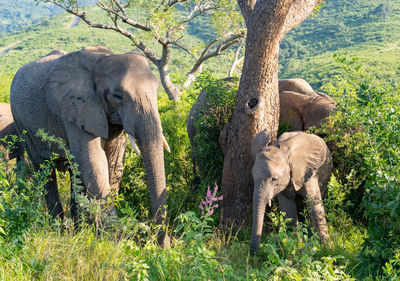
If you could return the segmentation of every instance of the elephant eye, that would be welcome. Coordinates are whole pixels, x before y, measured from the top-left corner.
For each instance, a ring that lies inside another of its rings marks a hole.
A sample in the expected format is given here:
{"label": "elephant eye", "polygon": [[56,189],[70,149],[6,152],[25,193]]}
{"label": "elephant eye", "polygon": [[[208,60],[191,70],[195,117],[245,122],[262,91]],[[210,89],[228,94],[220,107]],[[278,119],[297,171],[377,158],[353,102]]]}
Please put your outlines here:
{"label": "elephant eye", "polygon": [[113,96],[115,99],[122,101],[123,98],[121,97],[123,96],[117,93],[114,93]]}
{"label": "elephant eye", "polygon": [[272,180],[272,182],[275,182],[279,179],[277,177],[273,177]]}

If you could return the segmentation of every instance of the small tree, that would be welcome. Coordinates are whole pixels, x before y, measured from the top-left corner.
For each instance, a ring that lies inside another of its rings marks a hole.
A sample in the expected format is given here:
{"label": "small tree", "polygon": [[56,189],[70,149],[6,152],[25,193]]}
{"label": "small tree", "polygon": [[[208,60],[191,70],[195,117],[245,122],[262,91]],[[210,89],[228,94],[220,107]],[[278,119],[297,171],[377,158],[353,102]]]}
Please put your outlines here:
{"label": "small tree", "polygon": [[[130,39],[135,46],[140,49],[153,64],[157,67],[162,85],[171,100],[177,100],[180,92],[178,88],[172,83],[169,73],[169,65],[172,47],[180,48],[189,54],[195,60],[192,68],[188,71],[184,85],[189,86],[205,61],[221,54],[243,38],[245,34],[245,30],[241,16],[234,1],[222,0],[97,0],[97,5],[107,16],[111,21],[111,23],[102,22],[97,24],[85,11],[86,7],[80,4],[86,1],[68,0],[34,0],[38,2],[52,3],[83,20],[90,27],[115,31]],[[186,46],[183,39],[190,28],[190,23],[200,16],[208,17],[213,26],[213,39],[207,43],[195,46]],[[161,55],[144,42],[150,38],[161,47]]]}
{"label": "small tree", "polygon": [[250,216],[250,207],[252,202],[253,182],[251,171],[253,163],[250,152],[250,145],[253,138],[260,131],[267,129],[271,134],[272,140],[276,140],[279,116],[278,69],[278,61],[280,44],[285,34],[304,20],[322,0],[238,0],[247,27],[246,48],[243,69],[236,100],[236,106],[231,121],[224,129],[220,137],[220,142],[224,152],[224,164],[222,180],[222,192],[224,199],[222,203],[222,221],[226,224],[234,223],[241,224],[247,221]]}

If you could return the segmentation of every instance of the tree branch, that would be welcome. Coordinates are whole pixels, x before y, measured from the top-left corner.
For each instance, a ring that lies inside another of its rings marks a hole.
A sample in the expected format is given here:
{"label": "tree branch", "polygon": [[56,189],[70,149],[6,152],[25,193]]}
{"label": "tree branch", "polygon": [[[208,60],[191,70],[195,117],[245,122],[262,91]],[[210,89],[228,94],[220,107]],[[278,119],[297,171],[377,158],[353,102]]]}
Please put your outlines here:
{"label": "tree branch", "polygon": [[188,76],[184,84],[185,89],[186,88],[190,85],[193,80],[193,78],[195,75],[199,70],[202,64],[205,61],[213,57],[215,57],[219,55],[224,51],[229,48],[242,38],[243,38],[244,34],[235,34],[233,35],[216,46],[214,51],[213,52],[209,52],[211,48],[217,44],[218,40],[213,40],[203,51],[201,55],[197,60],[191,70],[188,74]]}
{"label": "tree branch", "polygon": [[246,23],[246,27],[247,25],[247,21],[250,19],[252,11],[253,11],[255,4],[257,0],[238,0],[239,8],[240,6],[241,11]]}
{"label": "tree branch", "polygon": [[177,88],[171,81],[169,74],[168,63],[169,63],[170,55],[170,44],[163,44],[162,56],[157,66],[160,76],[161,83],[167,94],[170,100],[174,100],[175,101],[179,100],[179,96],[180,92]]}
{"label": "tree branch", "polygon": [[234,60],[229,71],[228,76],[228,77],[232,77],[234,72],[234,70],[239,63],[244,59],[244,57],[243,55],[240,59],[239,57],[241,49],[243,45],[244,39],[242,39],[241,38],[240,43],[235,53]]}
{"label": "tree branch", "polygon": [[289,10],[287,17],[286,17],[284,34],[285,34],[292,29],[298,25],[302,22],[313,12],[316,5],[324,1],[325,0],[293,0],[293,2]]}
{"label": "tree branch", "polygon": [[47,0],[44,2],[52,3],[63,9],[69,13],[74,15],[82,19],[89,27],[108,30],[112,30],[117,32],[130,39],[134,44],[138,48],[143,51],[146,56],[152,63],[156,64],[159,62],[160,58],[154,53],[142,42],[135,37],[132,33],[127,30],[123,29],[118,26],[114,26],[106,24],[100,24],[91,22],[87,17],[87,14],[84,12],[79,12],[78,10],[74,10],[62,5],[57,2],[53,0]]}
{"label": "tree branch", "polygon": [[216,5],[210,5],[213,3],[209,2],[205,2],[207,3],[201,3],[195,6],[186,18],[179,23],[181,24],[185,24],[191,21],[196,17],[208,11],[213,10],[215,10],[219,7]]}
{"label": "tree branch", "polygon": [[148,32],[152,30],[149,26],[144,25],[129,18],[127,15],[126,11],[118,1],[112,0],[113,3],[115,3],[122,14],[121,14],[106,6],[103,2],[99,0],[99,7],[105,11],[113,14],[117,16],[125,23],[132,26],[132,27],[140,29],[144,31]]}

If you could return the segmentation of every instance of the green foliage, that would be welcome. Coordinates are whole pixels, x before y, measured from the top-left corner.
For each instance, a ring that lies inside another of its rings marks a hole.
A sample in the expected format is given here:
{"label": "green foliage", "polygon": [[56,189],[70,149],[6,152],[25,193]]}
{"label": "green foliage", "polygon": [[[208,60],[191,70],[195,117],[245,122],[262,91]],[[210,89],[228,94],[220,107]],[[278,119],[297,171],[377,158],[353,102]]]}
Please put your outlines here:
{"label": "green foliage", "polygon": [[0,74],[0,102],[9,103],[9,94],[11,83],[13,77],[4,74]]}
{"label": "green foliage", "polygon": [[47,183],[48,177],[53,166],[53,159],[41,164],[41,170],[32,174],[32,177],[27,179],[18,174],[16,169],[14,169],[5,161],[3,151],[0,151],[0,243],[0,251],[4,256],[11,255],[13,251],[22,249],[26,242],[26,237],[36,230],[47,226],[48,217],[44,211],[43,198],[43,186]]}
{"label": "green foliage", "polygon": [[319,258],[318,254],[321,249],[319,242],[318,237],[315,233],[309,237],[309,226],[300,223],[295,231],[289,231],[287,227],[287,222],[283,218],[283,214],[279,214],[272,212],[269,215],[273,227],[276,231],[269,235],[261,245],[257,256],[263,260],[262,268],[264,272],[268,272],[270,274],[260,276],[262,280],[355,280],[344,272],[345,267],[335,265],[337,261],[344,258],[340,256],[329,257],[323,256]]}
{"label": "green foliage", "polygon": [[204,185],[208,186],[221,183],[223,160],[223,154],[218,141],[220,133],[232,116],[236,100],[236,95],[238,84],[237,80],[232,82],[226,81],[212,77],[208,72],[199,76],[196,80],[194,87],[194,94],[204,89],[207,93],[206,102],[206,106],[200,110],[198,119],[194,124],[196,131],[196,135],[194,139],[196,146],[194,151],[201,175],[201,179]]}
{"label": "green foliage", "polygon": [[360,257],[361,266],[357,269],[364,275],[380,273],[384,265],[392,258],[400,247],[400,224],[395,219],[400,215],[398,197],[400,189],[399,181],[400,175],[400,158],[398,152],[398,145],[400,141],[400,100],[399,89],[384,89],[373,86],[365,75],[355,59],[351,59],[339,55],[335,58],[342,63],[347,74],[344,78],[338,79],[338,85],[329,87],[326,91],[337,98],[337,111],[323,127],[320,132],[327,135],[327,139],[331,144],[338,180],[342,185],[343,193],[339,196],[337,206],[347,201],[345,207],[354,219],[364,221],[368,227],[368,235],[364,242]]}

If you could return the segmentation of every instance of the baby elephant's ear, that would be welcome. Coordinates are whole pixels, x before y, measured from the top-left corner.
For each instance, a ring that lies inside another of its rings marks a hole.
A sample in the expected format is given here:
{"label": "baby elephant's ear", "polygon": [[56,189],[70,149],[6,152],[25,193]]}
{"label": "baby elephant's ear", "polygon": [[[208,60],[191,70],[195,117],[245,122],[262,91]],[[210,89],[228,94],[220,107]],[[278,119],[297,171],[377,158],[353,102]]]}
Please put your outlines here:
{"label": "baby elephant's ear", "polygon": [[265,129],[257,134],[254,138],[251,145],[251,153],[253,160],[255,160],[258,153],[260,151],[265,147],[269,145],[270,143],[271,138],[271,134]]}
{"label": "baby elephant's ear", "polygon": [[47,105],[51,111],[65,122],[69,122],[73,123],[83,130],[100,137],[104,138],[108,138],[108,128],[107,117],[99,99],[95,92],[95,85],[92,76],[92,68],[94,64],[103,54],[95,52],[84,51],[80,51],[63,56],[59,59],[49,73],[43,88],[46,98]]}
{"label": "baby elephant's ear", "polygon": [[291,170],[291,180],[296,191],[300,190],[309,179],[314,175],[315,171],[321,167],[325,163],[328,149],[324,141],[319,137],[313,134],[309,134],[301,132],[290,132],[282,135],[278,140],[278,146],[282,149],[289,151],[289,163]]}

